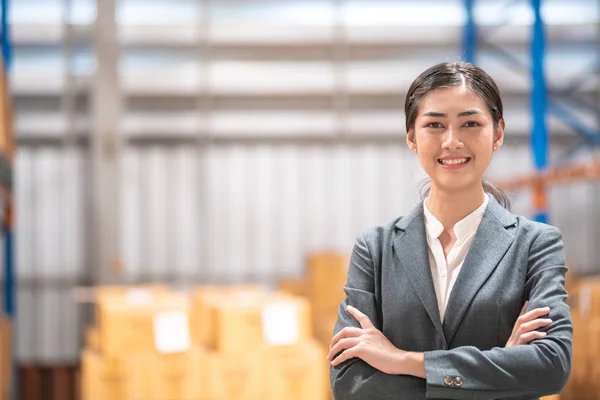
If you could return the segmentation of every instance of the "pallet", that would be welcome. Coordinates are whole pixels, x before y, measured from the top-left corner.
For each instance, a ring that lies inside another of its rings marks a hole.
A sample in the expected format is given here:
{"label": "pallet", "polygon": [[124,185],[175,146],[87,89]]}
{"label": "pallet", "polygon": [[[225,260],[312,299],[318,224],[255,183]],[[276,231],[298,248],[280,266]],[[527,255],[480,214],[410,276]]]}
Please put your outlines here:
{"label": "pallet", "polygon": [[78,366],[45,366],[27,365],[19,368],[19,398],[22,400],[79,400],[79,370]]}

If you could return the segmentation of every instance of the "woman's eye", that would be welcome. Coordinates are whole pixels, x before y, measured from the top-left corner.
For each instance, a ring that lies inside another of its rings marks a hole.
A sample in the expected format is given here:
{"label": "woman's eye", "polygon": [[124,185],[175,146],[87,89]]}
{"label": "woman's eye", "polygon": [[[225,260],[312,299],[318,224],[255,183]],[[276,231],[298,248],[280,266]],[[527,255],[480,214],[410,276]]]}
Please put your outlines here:
{"label": "woman's eye", "polygon": [[427,127],[432,128],[440,128],[443,126],[438,122],[433,122],[429,124],[428,123]]}
{"label": "woman's eye", "polygon": [[470,121],[466,123],[465,126],[470,127],[477,127],[481,125],[477,122],[473,121]]}

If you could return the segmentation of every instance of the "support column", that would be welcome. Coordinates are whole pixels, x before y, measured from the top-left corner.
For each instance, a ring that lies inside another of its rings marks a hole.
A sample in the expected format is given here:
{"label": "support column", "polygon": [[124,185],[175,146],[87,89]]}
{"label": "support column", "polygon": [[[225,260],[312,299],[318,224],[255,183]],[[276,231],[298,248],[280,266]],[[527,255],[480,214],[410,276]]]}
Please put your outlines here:
{"label": "support column", "polygon": [[91,172],[90,187],[92,209],[90,210],[91,236],[90,247],[92,272],[90,277],[94,283],[110,283],[120,280],[118,272],[119,261],[119,166],[121,142],[119,132],[119,122],[121,111],[121,100],[118,69],[119,49],[117,31],[118,27],[115,18],[117,0],[97,0],[97,16],[93,30],[93,48],[96,60],[96,68],[91,86],[90,96],[91,130]]}
{"label": "support column", "polygon": [[477,46],[477,32],[474,15],[474,4],[475,0],[464,0],[464,3],[466,15],[466,21],[463,32],[462,44],[463,52],[463,60],[470,63],[475,63],[476,54]]}
{"label": "support column", "polygon": [[[545,48],[545,33],[543,20],[541,14],[541,0],[531,0],[532,9],[535,17],[534,21],[531,46],[532,80],[531,102],[532,112],[532,120],[531,143],[536,171],[540,173],[546,169],[548,162],[548,139],[546,121],[547,93],[544,66]],[[533,204],[534,218],[536,221],[548,223],[548,207],[546,183],[540,179],[533,187]]]}

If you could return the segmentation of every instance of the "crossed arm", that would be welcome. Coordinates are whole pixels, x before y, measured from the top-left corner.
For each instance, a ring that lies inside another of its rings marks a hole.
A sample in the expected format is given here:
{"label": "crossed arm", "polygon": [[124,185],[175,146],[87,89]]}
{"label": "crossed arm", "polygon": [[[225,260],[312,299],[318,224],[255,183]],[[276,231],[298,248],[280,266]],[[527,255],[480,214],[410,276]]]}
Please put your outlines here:
{"label": "crossed arm", "polygon": [[[427,398],[482,399],[527,396],[536,397],[559,392],[566,382],[570,371],[572,326],[569,319],[569,310],[565,303],[564,276],[566,270],[561,236],[558,230],[548,228],[532,244],[527,282],[531,305],[549,304],[555,321],[542,317],[550,312],[550,308],[537,308],[527,313],[525,305],[505,347],[483,351],[471,346],[421,353],[404,351],[395,347],[376,327],[377,316],[373,312],[375,306],[368,305],[365,310],[357,310],[348,304],[364,304],[365,296],[375,298],[366,288],[350,288],[347,293],[361,296],[361,302],[346,301],[345,311],[358,321],[360,327],[346,326],[337,333],[332,340],[328,357],[332,364],[332,387],[337,398],[368,399],[375,393],[380,394],[382,398],[393,398],[395,393],[385,393],[386,388],[392,389],[418,384],[413,379],[426,379]],[[359,274],[372,274],[373,268],[364,239],[359,237],[352,259],[351,266]],[[469,377],[460,390],[443,385],[444,376],[460,376]],[[400,382],[395,375],[402,375],[411,379]],[[549,325],[548,334],[536,330]]]}
{"label": "crossed arm", "polygon": [[[329,347],[328,359],[332,366],[336,366],[352,358],[359,358],[378,370],[387,374],[396,375],[410,375],[426,379],[424,353],[412,352],[405,351],[397,348],[374,326],[369,317],[354,307],[348,305],[345,310],[357,320],[362,328],[350,327],[344,328],[334,336]],[[515,323],[510,337],[504,348],[527,344],[536,339],[540,339],[546,336],[546,332],[537,331],[537,329],[550,325],[553,321],[548,318],[539,318],[550,313],[550,307],[537,308],[526,313],[527,301],[522,309],[519,317]]]}

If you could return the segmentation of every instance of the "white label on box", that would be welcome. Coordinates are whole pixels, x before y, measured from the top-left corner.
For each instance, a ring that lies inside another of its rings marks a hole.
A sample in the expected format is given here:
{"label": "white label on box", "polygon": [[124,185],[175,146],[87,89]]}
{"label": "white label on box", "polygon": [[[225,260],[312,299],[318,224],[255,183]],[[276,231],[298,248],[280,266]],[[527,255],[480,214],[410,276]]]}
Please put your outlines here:
{"label": "white label on box", "polygon": [[177,353],[186,351],[191,348],[191,343],[188,316],[183,312],[175,311],[173,312],[165,312],[155,315],[153,322],[154,328],[155,346],[160,353]]}
{"label": "white label on box", "polygon": [[262,314],[263,335],[266,342],[271,345],[278,346],[292,345],[298,343],[300,334],[299,333],[298,311],[294,304],[289,302],[274,302],[263,307]]}

